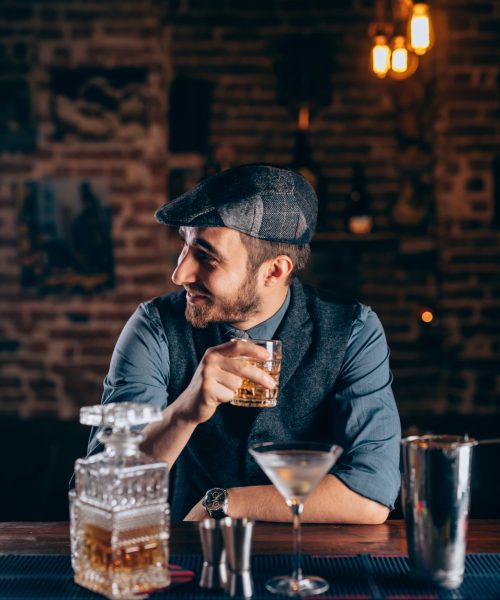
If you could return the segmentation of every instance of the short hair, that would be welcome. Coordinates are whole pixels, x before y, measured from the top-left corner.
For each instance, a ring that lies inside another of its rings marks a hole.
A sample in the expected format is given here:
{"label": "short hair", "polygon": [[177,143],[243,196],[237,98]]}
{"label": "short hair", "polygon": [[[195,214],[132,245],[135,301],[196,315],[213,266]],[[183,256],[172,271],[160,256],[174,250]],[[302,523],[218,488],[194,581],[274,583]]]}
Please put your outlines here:
{"label": "short hair", "polygon": [[254,272],[266,261],[274,258],[280,255],[285,255],[289,256],[293,264],[293,268],[286,282],[289,285],[298,272],[305,268],[310,258],[310,245],[306,244],[298,245],[264,240],[239,232],[243,244],[247,250],[250,269]]}

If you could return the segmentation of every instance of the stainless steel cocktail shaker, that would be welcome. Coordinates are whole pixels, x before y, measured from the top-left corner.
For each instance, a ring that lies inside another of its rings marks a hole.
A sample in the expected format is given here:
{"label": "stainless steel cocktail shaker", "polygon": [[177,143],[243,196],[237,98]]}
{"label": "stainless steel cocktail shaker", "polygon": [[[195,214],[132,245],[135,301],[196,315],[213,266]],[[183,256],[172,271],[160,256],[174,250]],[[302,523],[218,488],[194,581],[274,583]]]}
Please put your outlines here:
{"label": "stainless steel cocktail shaker", "polygon": [[416,579],[436,584],[445,588],[452,589],[459,587],[463,580],[469,505],[472,449],[477,445],[477,441],[459,436],[431,435],[413,436],[402,440],[403,475],[402,480],[402,500],[405,517],[411,575]]}

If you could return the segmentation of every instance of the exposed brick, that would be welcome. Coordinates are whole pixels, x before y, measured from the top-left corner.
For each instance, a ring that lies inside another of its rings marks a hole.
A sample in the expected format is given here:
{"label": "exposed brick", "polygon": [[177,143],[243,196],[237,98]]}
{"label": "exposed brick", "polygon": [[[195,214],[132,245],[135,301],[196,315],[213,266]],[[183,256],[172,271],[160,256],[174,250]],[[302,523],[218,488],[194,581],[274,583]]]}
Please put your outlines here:
{"label": "exposed brick", "polygon": [[[111,355],[112,346],[103,347],[97,346],[92,346],[88,347],[82,347],[82,356],[103,357],[107,358],[103,363],[105,370],[109,363],[109,359]],[[101,367],[99,370],[103,369]]]}
{"label": "exposed brick", "polygon": [[109,330],[101,329],[99,330],[90,328],[86,330],[76,330],[52,331],[51,334],[51,338],[54,340],[71,341],[75,341],[76,338],[78,341],[87,340],[92,340],[107,339],[110,335]]}
{"label": "exposed brick", "polygon": [[146,284],[147,285],[156,285],[160,286],[165,283],[166,276],[161,274],[156,275],[144,274],[146,275],[135,276],[131,278],[134,285],[139,286]]}
{"label": "exposed brick", "polygon": [[94,404],[99,403],[102,395],[102,385],[92,382],[81,382],[77,383],[69,382],[65,384],[64,389],[65,393],[77,404],[82,404],[83,399],[87,404]]}
{"label": "exposed brick", "polygon": [[[331,104],[312,113],[310,138],[314,159],[320,164],[325,182],[325,223],[343,236],[345,201],[353,162],[364,162],[378,232],[388,232],[393,239],[364,242],[350,240],[314,245],[314,264],[306,275],[310,280],[350,291],[378,310],[392,349],[395,388],[403,410],[495,410],[493,373],[497,373],[500,350],[500,321],[496,300],[500,295],[500,234],[491,229],[491,158],[499,149],[498,116],[498,15],[492,1],[443,0],[436,28],[437,44],[428,57],[423,58],[411,84],[422,74],[437,81],[415,113],[425,118],[418,126],[429,158],[427,180],[432,170],[434,213],[430,229],[415,233],[393,230],[390,213],[399,194],[401,149],[394,100],[405,83],[371,79],[365,69],[370,43],[366,30],[374,12],[371,2],[316,0],[306,11],[332,39],[341,40],[336,57]],[[304,24],[304,0],[277,0],[271,11],[266,0],[234,0],[222,4],[216,0],[188,0],[161,24],[152,5],[125,1],[109,3],[79,0],[37,2],[33,0],[0,7],[1,34],[5,45],[45,38],[47,42],[35,90],[43,105],[51,103],[50,70],[57,65],[144,66],[148,71],[149,121],[166,143],[150,149],[150,138],[134,141],[53,143],[48,133],[54,128],[49,110],[37,113],[39,149],[30,155],[3,153],[0,170],[2,180],[54,177],[101,177],[107,180],[113,218],[116,288],[84,299],[68,296],[29,300],[20,295],[13,255],[15,232],[4,231],[0,247],[3,308],[0,315],[3,338],[2,366],[15,369],[22,386],[43,377],[59,385],[40,385],[35,412],[57,412],[57,402],[92,403],[100,401],[100,385],[115,339],[139,302],[172,288],[165,264],[174,266],[177,249],[165,228],[157,229],[151,215],[164,200],[169,166],[166,91],[174,72],[213,81],[214,97],[209,144],[231,144],[240,162],[267,161],[285,165],[291,162],[296,114],[277,102],[272,45],[281,35],[301,29]],[[428,303],[436,308],[440,318],[439,335],[418,325],[418,308]],[[10,191],[0,182],[0,226],[7,231],[14,220]],[[13,384],[0,405],[0,410],[23,399]]]}
{"label": "exposed brick", "polygon": [[30,353],[37,354],[46,352],[48,348],[48,341],[36,341],[30,340],[24,344],[24,350]]}

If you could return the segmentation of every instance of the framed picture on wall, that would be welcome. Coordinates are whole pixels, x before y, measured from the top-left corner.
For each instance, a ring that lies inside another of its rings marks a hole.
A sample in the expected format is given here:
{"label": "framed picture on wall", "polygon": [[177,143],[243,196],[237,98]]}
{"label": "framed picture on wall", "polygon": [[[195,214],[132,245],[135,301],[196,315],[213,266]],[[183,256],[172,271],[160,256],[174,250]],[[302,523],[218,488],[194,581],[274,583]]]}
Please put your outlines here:
{"label": "framed picture on wall", "polygon": [[107,205],[107,191],[105,182],[99,180],[53,179],[54,180],[17,182],[14,186],[13,195],[16,211],[16,220],[21,287],[26,294],[67,293],[93,293],[114,285],[114,269],[110,211]]}
{"label": "framed picture on wall", "polygon": [[72,69],[54,69],[51,74],[51,83],[52,99],[51,103],[54,126],[53,138],[57,141],[125,141],[144,140],[147,134],[148,124],[148,110],[147,69],[140,67],[125,67],[107,68],[80,67]]}

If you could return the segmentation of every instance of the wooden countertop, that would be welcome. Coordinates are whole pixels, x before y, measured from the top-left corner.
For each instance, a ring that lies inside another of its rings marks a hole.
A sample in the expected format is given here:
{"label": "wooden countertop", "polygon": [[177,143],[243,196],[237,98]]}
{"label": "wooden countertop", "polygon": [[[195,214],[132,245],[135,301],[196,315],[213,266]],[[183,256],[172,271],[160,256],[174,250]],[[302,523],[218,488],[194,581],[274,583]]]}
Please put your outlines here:
{"label": "wooden countertop", "polygon": [[[314,554],[357,554],[361,553],[382,554],[405,554],[407,551],[404,522],[397,520],[390,520],[381,525],[335,525],[307,524],[303,525],[303,552]],[[69,554],[69,523],[59,522],[2,522],[0,526],[0,554]],[[253,540],[253,553],[292,553],[292,524],[270,523],[256,523]],[[500,552],[500,520],[470,520],[469,527],[467,551],[471,553],[486,552]],[[201,552],[196,523],[177,523],[172,526],[170,547],[173,554],[195,554]]]}

